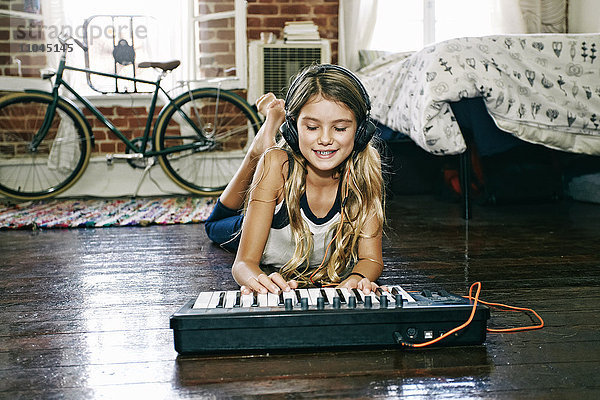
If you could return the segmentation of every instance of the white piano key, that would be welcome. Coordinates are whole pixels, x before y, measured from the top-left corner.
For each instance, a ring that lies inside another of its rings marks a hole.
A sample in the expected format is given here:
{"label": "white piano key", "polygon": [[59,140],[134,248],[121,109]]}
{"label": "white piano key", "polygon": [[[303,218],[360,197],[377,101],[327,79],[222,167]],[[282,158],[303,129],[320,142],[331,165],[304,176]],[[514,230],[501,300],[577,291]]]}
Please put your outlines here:
{"label": "white piano key", "polygon": [[350,296],[354,295],[354,294],[350,292],[351,291],[346,288],[340,288],[341,293],[342,291],[342,296],[343,296],[347,304],[348,301]]}
{"label": "white piano key", "polygon": [[285,304],[285,300],[289,298],[290,299],[292,300],[292,304],[294,307],[297,303],[297,299],[294,290],[291,290],[288,292],[285,291],[281,293],[283,293],[284,301],[284,306]]}
{"label": "white piano key", "polygon": [[325,287],[324,290],[330,304],[333,304],[333,298],[337,296],[337,294],[334,287]]}
{"label": "white piano key", "polygon": [[225,293],[222,291],[214,291],[209,303],[208,304],[207,308],[213,309],[216,308],[219,302],[221,293]]}
{"label": "white piano key", "polygon": [[352,289],[351,292],[355,296],[357,300],[357,304],[363,303],[364,302],[365,294],[360,290],[356,289]]}
{"label": "white piano key", "polygon": [[400,293],[402,294],[403,298],[409,302],[416,302],[414,298],[400,286],[390,286],[390,292],[394,287]]}
{"label": "white piano key", "polygon": [[367,295],[365,294],[366,298],[367,296],[372,298],[372,305],[379,304],[379,302],[378,295],[374,292],[372,292]]}
{"label": "white piano key", "polygon": [[214,292],[201,292],[197,298],[192,308],[196,309],[207,308],[213,293]]}
{"label": "white piano key", "polygon": [[241,307],[247,308],[252,306],[253,300],[253,293],[248,293],[250,294],[242,294],[241,297]]}
{"label": "white piano key", "polygon": [[264,293],[260,293],[257,295],[258,299],[258,307],[268,307],[268,294]]}
{"label": "white piano key", "polygon": [[224,308],[233,308],[235,304],[236,300],[236,294],[239,292],[237,291],[227,291],[226,294],[225,300],[225,304]]}
{"label": "white piano key", "polygon": [[322,296],[319,288],[310,288],[308,289],[307,289],[311,300],[310,304],[313,305],[317,305],[317,298]]}
{"label": "white piano key", "polygon": [[316,301],[314,304],[308,290],[309,289],[298,289],[300,292],[301,297],[306,298],[308,298],[308,304],[311,305],[316,305]]}
{"label": "white piano key", "polygon": [[[388,300],[388,302],[392,302],[394,301],[394,297],[391,293],[391,292],[381,289],[381,294],[386,296]],[[378,293],[377,295],[376,293],[377,297],[379,297]]]}
{"label": "white piano key", "polygon": [[267,294],[267,306],[270,307],[277,307],[279,302],[279,296],[270,292],[268,293]]}

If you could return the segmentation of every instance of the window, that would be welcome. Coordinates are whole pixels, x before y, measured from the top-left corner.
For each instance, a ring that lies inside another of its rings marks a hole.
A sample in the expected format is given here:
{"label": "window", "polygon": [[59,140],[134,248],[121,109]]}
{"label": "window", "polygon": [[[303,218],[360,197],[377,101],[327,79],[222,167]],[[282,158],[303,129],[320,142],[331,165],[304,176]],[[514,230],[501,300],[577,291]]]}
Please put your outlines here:
{"label": "window", "polygon": [[[63,0],[55,3],[61,4],[61,17],[52,23],[44,22],[44,29],[61,30],[65,28],[76,38],[82,41],[86,31],[89,49],[87,61],[83,51],[76,47],[68,56],[68,64],[77,67],[88,67],[94,70],[152,80],[156,78],[156,72],[151,69],[134,68],[132,63],[116,63],[113,55],[114,45],[122,42],[126,50],[128,45],[135,49],[135,65],[143,61],[169,61],[177,58],[182,64],[163,80],[164,88],[175,87],[183,81],[192,82],[192,86],[216,85],[215,80],[227,81],[223,88],[245,88],[246,82],[246,35],[246,12],[244,0],[225,0],[217,2],[204,0],[177,0],[167,3],[162,0],[104,0],[97,2],[84,2],[80,0]],[[96,93],[89,87],[88,82],[101,91],[112,92],[148,91],[151,87],[135,86],[131,82],[90,75],[89,82],[84,73],[72,72],[68,78],[76,89],[88,95]],[[49,60],[49,66],[57,65],[58,59]],[[46,0],[47,4],[54,0]]]}
{"label": "window", "polygon": [[492,13],[494,0],[378,0],[377,23],[374,30],[370,48],[374,50],[380,50],[396,52],[415,51],[420,49],[429,44],[457,37],[472,36],[480,36],[493,34]]}
{"label": "window", "polygon": [[[246,0],[223,0],[216,4],[202,0],[194,0],[194,4],[191,14],[192,26],[191,45],[195,68],[189,79],[197,86],[210,86],[217,83],[224,88],[247,88],[247,64],[246,7]],[[213,5],[214,9],[209,9],[209,5]]]}

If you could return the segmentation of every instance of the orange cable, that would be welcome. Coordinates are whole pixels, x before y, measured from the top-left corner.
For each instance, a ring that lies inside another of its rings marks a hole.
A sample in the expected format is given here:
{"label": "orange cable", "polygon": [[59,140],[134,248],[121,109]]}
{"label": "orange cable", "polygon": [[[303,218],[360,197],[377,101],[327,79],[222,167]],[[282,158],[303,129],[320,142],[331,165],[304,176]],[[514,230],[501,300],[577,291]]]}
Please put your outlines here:
{"label": "orange cable", "polygon": [[[435,339],[426,342],[415,344],[402,341],[400,342],[403,346],[417,348],[425,347],[433,344],[466,327],[471,323],[474,317],[478,303],[484,304],[494,308],[499,309],[502,307],[509,309],[500,311],[525,312],[530,312],[537,317],[540,322],[538,325],[499,329],[491,328],[487,328],[487,332],[494,333],[513,333],[522,331],[535,330],[540,329],[544,327],[544,322],[540,315],[535,310],[528,308],[512,306],[499,303],[487,302],[479,299],[480,292],[482,287],[481,282],[475,282],[470,287],[468,296],[462,296],[465,298],[473,301],[473,305],[471,313],[466,322],[442,335]],[[473,297],[473,290],[475,286],[477,289],[475,294]]]}
{"label": "orange cable", "polygon": [[[530,312],[537,317],[540,323],[536,325],[519,327],[499,329],[493,328],[487,328],[487,331],[491,333],[513,333],[523,331],[542,329],[545,325],[544,321],[538,313],[534,310],[530,308],[519,307],[507,305],[499,303],[488,302],[481,300],[479,300],[480,303],[499,309],[500,311],[525,312]],[[463,298],[472,299],[470,291],[469,296],[465,296]],[[502,310],[498,307],[503,307],[509,310]]]}
{"label": "orange cable", "polygon": [[471,313],[469,317],[466,322],[457,327],[456,327],[434,339],[426,342],[420,343],[415,344],[402,341],[401,344],[406,347],[419,348],[429,346],[461,330],[469,325],[472,321],[475,315],[477,304],[479,300],[479,296],[481,289],[481,282],[475,282],[471,287],[469,291],[469,296],[471,295],[473,287],[477,285],[477,290],[474,298],[474,302]]}

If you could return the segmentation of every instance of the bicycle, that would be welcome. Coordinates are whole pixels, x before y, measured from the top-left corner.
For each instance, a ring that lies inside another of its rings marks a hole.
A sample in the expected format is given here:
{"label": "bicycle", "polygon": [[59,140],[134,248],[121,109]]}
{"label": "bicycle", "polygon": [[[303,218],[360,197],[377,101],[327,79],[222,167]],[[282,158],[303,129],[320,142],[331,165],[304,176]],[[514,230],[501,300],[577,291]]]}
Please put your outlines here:
{"label": "bicycle", "polygon": [[[66,65],[66,57],[74,44],[66,42],[72,39],[83,49],[83,45],[77,38],[59,38],[62,52],[57,71],[46,74],[45,79],[55,78],[51,92],[31,90],[9,94],[0,99],[0,194],[19,200],[35,200],[53,197],[70,188],[82,175],[88,165],[94,142],[91,126],[81,109],[72,101],[58,94],[60,87],[66,89],[126,146],[125,154],[113,154],[113,158],[127,160],[133,167],[146,166],[148,170],[156,158],[167,176],[185,190],[198,195],[219,195],[237,170],[250,144],[261,125],[261,121],[255,109],[244,99],[232,91],[218,88],[193,89],[173,98],[161,86],[161,80],[179,65],[180,61],[162,62],[145,62],[137,65],[143,68],[154,68],[161,71],[156,81],[123,76]],[[63,71],[76,71],[154,85],[153,92],[143,135],[130,140],[118,129],[89,101],[63,80]],[[160,92],[169,99],[159,112],[153,128],[152,121]]]}

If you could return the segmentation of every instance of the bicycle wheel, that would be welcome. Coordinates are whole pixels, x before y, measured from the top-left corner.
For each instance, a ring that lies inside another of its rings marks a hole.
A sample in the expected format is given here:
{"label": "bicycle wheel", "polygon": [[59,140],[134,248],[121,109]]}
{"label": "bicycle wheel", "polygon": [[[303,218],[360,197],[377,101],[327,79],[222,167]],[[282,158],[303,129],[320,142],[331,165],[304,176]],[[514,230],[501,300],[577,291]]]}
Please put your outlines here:
{"label": "bicycle wheel", "polygon": [[30,148],[33,139],[43,125],[46,111],[52,99],[52,95],[41,93],[14,93],[0,99],[0,194],[20,200],[42,199],[54,196],[66,190],[80,178],[89,160],[92,144],[89,126],[81,113],[71,104],[60,98],[54,117],[47,133],[35,149]]}
{"label": "bicycle wheel", "polygon": [[[157,120],[155,131],[155,150],[167,152],[157,158],[166,174],[180,186],[193,193],[204,195],[217,195],[221,193],[237,171],[250,145],[260,126],[260,120],[257,114],[245,100],[233,92],[209,88],[201,88],[179,96],[163,109]],[[177,105],[195,125],[201,133],[200,135],[186,120],[177,109]]]}

